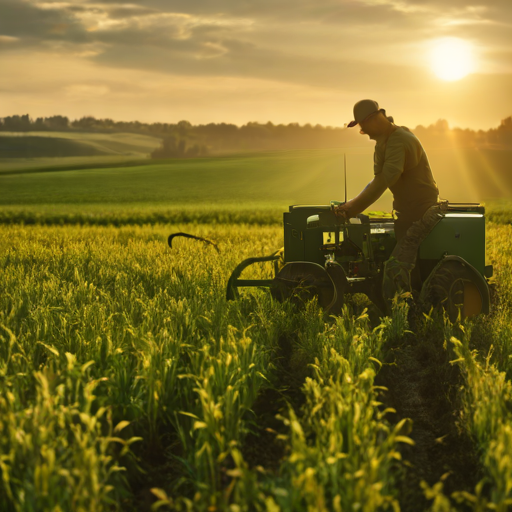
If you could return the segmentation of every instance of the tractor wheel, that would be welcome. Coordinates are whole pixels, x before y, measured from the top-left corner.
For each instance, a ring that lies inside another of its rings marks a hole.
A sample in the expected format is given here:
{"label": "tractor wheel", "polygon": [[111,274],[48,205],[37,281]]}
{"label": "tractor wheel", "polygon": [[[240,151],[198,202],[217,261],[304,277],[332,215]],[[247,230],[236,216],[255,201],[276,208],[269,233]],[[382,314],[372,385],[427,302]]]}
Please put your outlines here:
{"label": "tractor wheel", "polygon": [[345,302],[345,295],[347,292],[349,286],[345,272],[341,266],[335,262],[328,262],[326,265],[326,271],[334,283],[336,294],[336,299],[330,306],[328,312],[333,315],[339,315]]}
{"label": "tractor wheel", "polygon": [[470,266],[459,260],[451,260],[445,262],[432,271],[426,282],[422,291],[422,297],[429,303],[435,306],[441,305],[447,312],[451,321],[455,322],[458,318],[462,319],[485,312],[485,293],[480,282],[475,277],[475,270]]}
{"label": "tractor wheel", "polygon": [[274,279],[274,283],[271,289],[271,293],[274,298],[281,302],[286,300],[290,300],[295,303],[301,304],[316,297],[320,306],[324,309],[326,313],[337,314],[342,310],[344,296],[343,294],[344,288],[336,285],[335,281],[336,277],[336,271],[327,271],[321,266],[315,263],[305,262],[291,262],[284,265]]}

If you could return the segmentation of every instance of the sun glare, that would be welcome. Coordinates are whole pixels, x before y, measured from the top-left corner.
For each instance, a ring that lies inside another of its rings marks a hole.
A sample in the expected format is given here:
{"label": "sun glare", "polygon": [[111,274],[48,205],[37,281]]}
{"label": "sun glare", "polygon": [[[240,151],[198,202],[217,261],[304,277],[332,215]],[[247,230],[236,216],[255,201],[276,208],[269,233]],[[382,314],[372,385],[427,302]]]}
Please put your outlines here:
{"label": "sun glare", "polygon": [[445,38],[435,42],[431,52],[431,63],[434,73],[440,78],[447,81],[454,81],[463,78],[472,72],[474,67],[472,49],[471,45],[466,41],[456,38]]}

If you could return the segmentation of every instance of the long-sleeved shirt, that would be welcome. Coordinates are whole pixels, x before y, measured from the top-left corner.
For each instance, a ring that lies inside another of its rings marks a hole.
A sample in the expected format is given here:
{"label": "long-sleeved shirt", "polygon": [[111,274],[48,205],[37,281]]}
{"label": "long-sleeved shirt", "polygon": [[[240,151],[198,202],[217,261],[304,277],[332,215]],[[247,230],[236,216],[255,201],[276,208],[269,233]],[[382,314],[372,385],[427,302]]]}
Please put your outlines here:
{"label": "long-sleeved shirt", "polygon": [[396,176],[400,176],[396,182],[389,187],[393,195],[393,209],[397,211],[402,218],[406,217],[411,221],[418,220],[428,208],[438,201],[439,191],[433,176],[427,156],[418,138],[407,127],[397,127],[388,137],[377,137],[374,156],[374,174],[383,173],[386,183],[393,183]]}

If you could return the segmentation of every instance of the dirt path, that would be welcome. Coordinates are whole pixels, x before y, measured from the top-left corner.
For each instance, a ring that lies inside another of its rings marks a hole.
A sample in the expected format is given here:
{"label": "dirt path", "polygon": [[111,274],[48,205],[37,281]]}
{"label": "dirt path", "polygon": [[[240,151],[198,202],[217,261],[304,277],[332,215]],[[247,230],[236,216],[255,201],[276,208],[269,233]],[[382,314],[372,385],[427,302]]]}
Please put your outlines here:
{"label": "dirt path", "polygon": [[411,418],[413,422],[413,430],[410,436],[415,441],[415,446],[405,446],[402,451],[405,469],[398,485],[400,495],[399,499],[402,512],[420,512],[428,509],[428,503],[424,497],[420,484],[424,480],[431,486],[438,482],[443,475],[450,473],[445,481],[444,490],[448,496],[455,491],[473,491],[476,484],[481,477],[477,458],[473,444],[467,435],[458,424],[461,409],[459,389],[461,385],[461,378],[458,367],[449,364],[450,356],[443,347],[442,334],[438,333],[421,336],[409,335],[403,340],[401,345],[389,349],[390,356],[378,377],[377,383],[388,388],[383,398],[386,406],[396,408],[397,414],[388,418],[398,421],[403,418]]}
{"label": "dirt path", "polygon": [[251,433],[246,436],[242,449],[242,453],[250,468],[261,466],[268,472],[278,474],[282,460],[286,454],[286,443],[277,438],[277,434],[288,435],[288,429],[281,419],[276,419],[276,415],[288,416],[289,407],[292,406],[295,411],[299,411],[304,401],[302,386],[308,371],[305,367],[301,369],[292,363],[292,358],[295,333],[280,336],[277,353],[273,362],[275,368],[272,386],[261,390],[252,408],[253,413],[248,419],[251,423]]}

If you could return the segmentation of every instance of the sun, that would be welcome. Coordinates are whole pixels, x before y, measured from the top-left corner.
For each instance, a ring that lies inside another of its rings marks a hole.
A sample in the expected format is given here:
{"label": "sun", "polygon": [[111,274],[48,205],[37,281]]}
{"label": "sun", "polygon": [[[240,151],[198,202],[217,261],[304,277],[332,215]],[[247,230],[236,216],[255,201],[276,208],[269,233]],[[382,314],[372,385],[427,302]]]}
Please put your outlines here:
{"label": "sun", "polygon": [[431,53],[431,63],[434,73],[440,78],[447,81],[455,81],[465,77],[473,71],[474,64],[473,59],[473,51],[469,42],[456,38],[446,38],[435,41]]}

